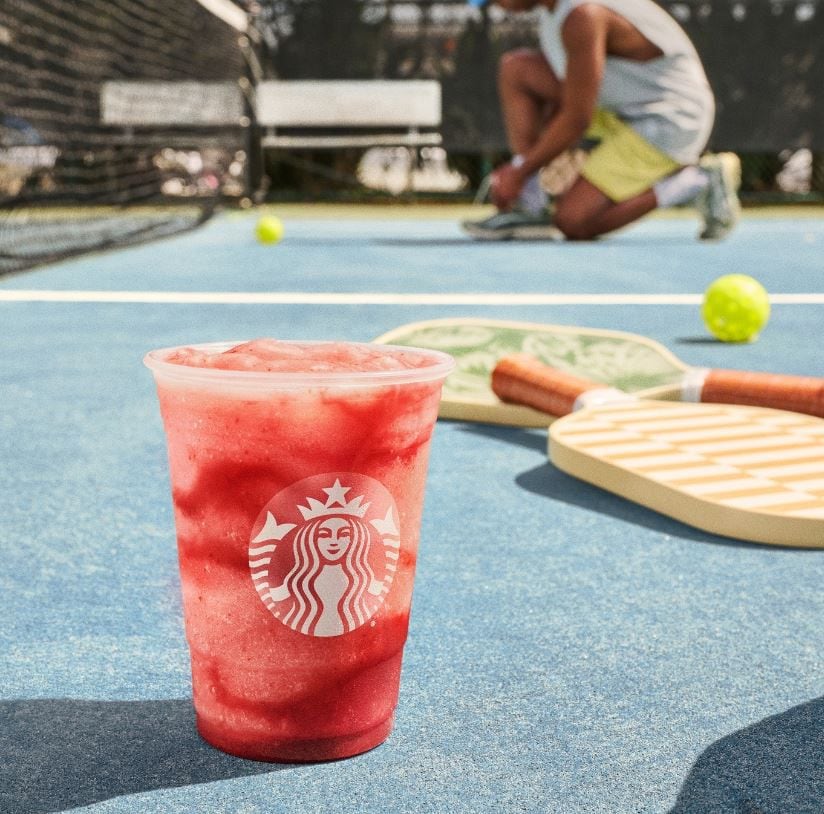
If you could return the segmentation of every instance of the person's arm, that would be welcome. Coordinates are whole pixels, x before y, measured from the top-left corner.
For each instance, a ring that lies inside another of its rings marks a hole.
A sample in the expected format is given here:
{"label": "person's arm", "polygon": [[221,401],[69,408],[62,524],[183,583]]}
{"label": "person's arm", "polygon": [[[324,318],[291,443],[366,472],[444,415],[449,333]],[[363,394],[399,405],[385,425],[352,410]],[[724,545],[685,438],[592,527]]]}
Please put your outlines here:
{"label": "person's arm", "polygon": [[590,124],[596,107],[606,59],[608,26],[608,17],[605,9],[594,5],[583,5],[571,12],[563,26],[562,37],[567,57],[566,77],[563,82],[560,104],[535,144],[524,157],[523,163],[518,167],[508,164],[496,173],[494,181],[496,203],[506,209],[514,203],[525,180],[579,141]]}
{"label": "person's arm", "polygon": [[534,146],[525,157],[522,167],[525,177],[537,171],[561,153],[578,142],[590,124],[596,107],[606,59],[608,18],[601,7],[586,5],[574,10],[566,20],[562,30],[562,37],[567,57],[566,77],[563,82],[560,105]]}

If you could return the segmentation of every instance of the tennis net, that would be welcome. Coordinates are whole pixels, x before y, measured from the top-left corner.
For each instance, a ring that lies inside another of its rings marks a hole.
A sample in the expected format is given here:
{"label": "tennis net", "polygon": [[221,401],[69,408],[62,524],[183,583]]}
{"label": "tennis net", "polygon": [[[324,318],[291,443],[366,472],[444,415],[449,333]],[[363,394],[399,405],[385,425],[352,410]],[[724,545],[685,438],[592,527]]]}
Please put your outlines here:
{"label": "tennis net", "polygon": [[242,200],[248,193],[247,171],[248,103],[242,91],[248,67],[243,50],[248,36],[194,0],[75,0],[17,0],[0,8],[0,273],[13,272],[91,250],[133,243],[176,233],[202,223],[227,199]]}

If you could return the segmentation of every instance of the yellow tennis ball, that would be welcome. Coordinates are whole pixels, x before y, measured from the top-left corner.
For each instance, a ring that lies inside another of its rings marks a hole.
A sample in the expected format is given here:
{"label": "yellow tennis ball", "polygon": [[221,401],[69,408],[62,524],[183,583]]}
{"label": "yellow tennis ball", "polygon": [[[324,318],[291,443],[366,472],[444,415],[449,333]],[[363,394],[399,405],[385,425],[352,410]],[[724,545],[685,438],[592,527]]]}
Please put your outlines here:
{"label": "yellow tennis ball", "polygon": [[725,342],[739,342],[754,341],[769,319],[770,309],[768,294],[762,285],[752,277],[742,274],[728,274],[720,277],[710,284],[703,295],[702,316],[707,329],[718,339]]}
{"label": "yellow tennis ball", "polygon": [[271,215],[261,216],[256,225],[255,233],[258,240],[264,244],[273,244],[277,243],[283,238],[284,228],[282,221],[277,216]]}

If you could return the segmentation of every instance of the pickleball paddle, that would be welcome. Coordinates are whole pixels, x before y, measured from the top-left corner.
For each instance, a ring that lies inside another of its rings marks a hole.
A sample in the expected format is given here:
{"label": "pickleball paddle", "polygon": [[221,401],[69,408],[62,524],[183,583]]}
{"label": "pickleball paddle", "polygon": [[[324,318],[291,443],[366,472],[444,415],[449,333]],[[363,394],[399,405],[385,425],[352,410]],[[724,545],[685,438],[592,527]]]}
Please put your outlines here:
{"label": "pickleball paddle", "polygon": [[795,412],[740,405],[656,401],[623,393],[551,368],[524,353],[502,358],[492,372],[492,388],[501,398],[551,410],[559,418],[549,428],[548,455],[553,464],[566,473],[697,528],[728,537],[776,545],[824,548],[824,419]]}
{"label": "pickleball paddle", "polygon": [[457,362],[456,370],[445,381],[440,414],[443,418],[531,427],[545,427],[552,419],[536,409],[520,404],[507,404],[497,398],[490,388],[490,376],[498,360],[506,354],[525,352],[556,368],[638,396],[671,401],[698,401],[757,405],[824,416],[824,379],[696,368],[688,366],[662,345],[649,338],[626,332],[546,324],[479,319],[438,319],[404,325],[378,337],[375,342],[435,348],[451,354]]}

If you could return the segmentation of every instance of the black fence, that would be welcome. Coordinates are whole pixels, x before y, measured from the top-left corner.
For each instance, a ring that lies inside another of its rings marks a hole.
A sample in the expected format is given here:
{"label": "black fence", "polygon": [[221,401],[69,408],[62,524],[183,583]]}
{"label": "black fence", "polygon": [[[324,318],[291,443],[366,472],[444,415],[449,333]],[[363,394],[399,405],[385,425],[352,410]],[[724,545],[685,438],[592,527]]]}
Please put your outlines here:
{"label": "black fence", "polygon": [[[258,18],[268,44],[263,62],[270,74],[285,78],[433,78],[441,81],[444,101],[443,139],[446,150],[461,169],[475,175],[506,152],[506,142],[498,107],[496,72],[500,54],[514,47],[536,44],[535,19],[531,14],[506,14],[492,4],[476,8],[464,2],[444,0],[266,0],[260,5]],[[824,4],[816,0],[664,0],[661,4],[681,23],[697,47],[717,98],[717,117],[709,148],[734,151],[742,156],[744,174],[742,194],[767,200],[820,198],[824,192]]]}

